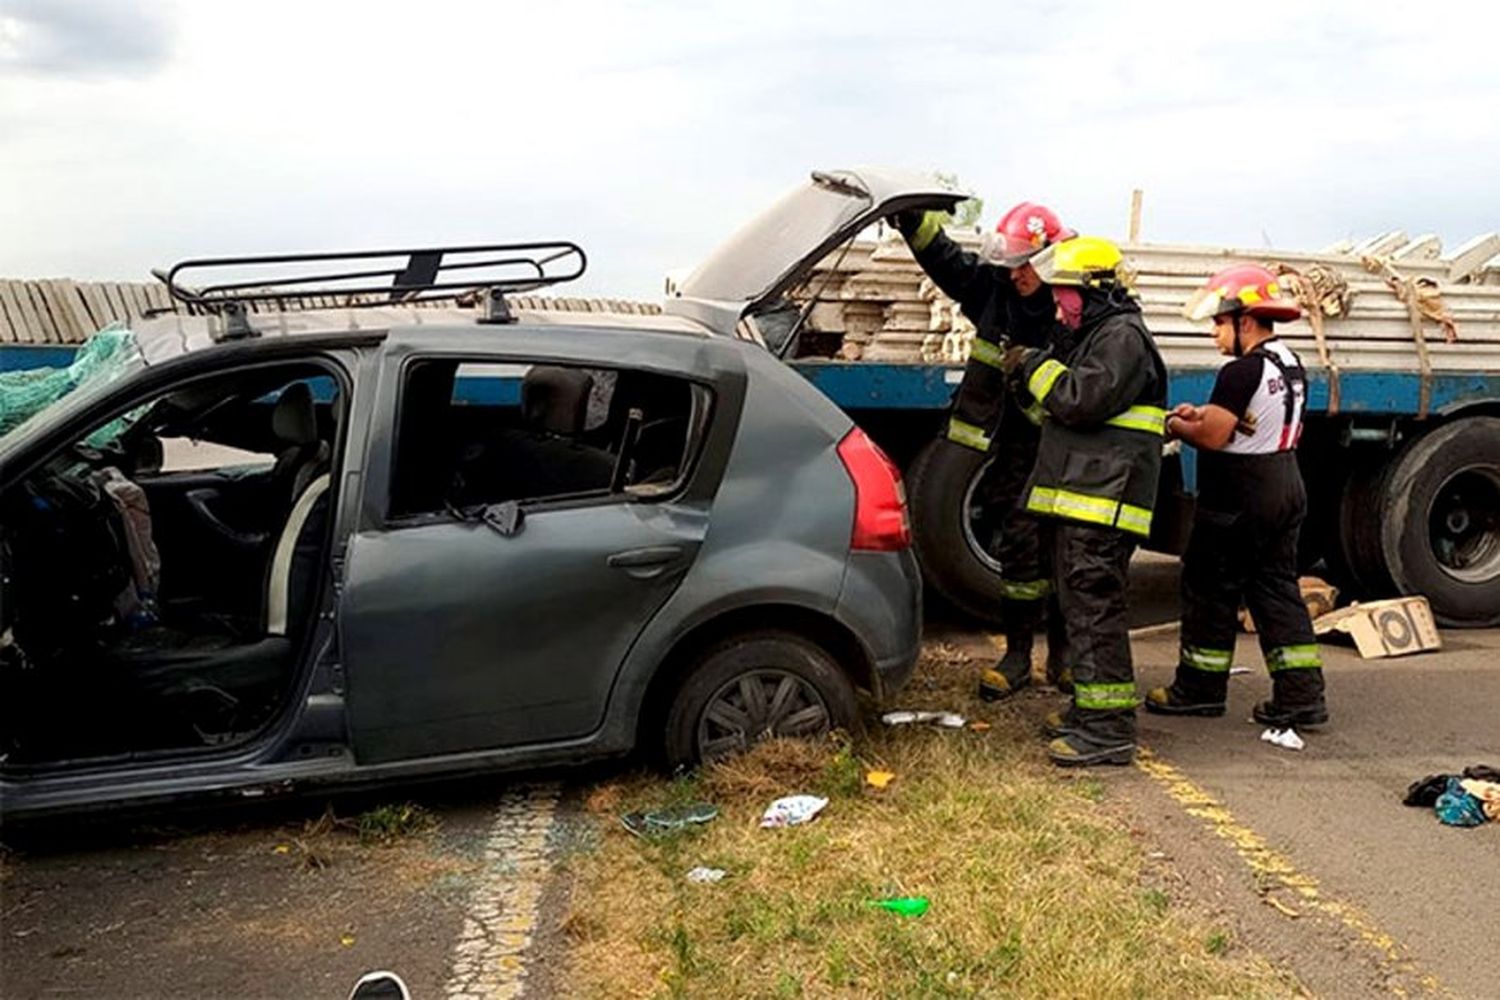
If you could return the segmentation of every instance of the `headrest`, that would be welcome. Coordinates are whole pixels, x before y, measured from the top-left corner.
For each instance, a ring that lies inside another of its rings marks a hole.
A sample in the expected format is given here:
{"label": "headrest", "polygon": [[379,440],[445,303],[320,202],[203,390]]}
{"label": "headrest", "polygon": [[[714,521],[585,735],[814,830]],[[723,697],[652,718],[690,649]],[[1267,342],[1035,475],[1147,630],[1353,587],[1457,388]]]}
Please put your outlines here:
{"label": "headrest", "polygon": [[297,382],[285,387],[275,405],[272,417],[272,431],[279,440],[292,445],[308,445],[318,441],[318,431],[312,392],[306,382]]}
{"label": "headrest", "polygon": [[532,368],[523,379],[521,389],[521,402],[523,419],[527,426],[560,435],[577,435],[585,429],[587,409],[593,386],[593,377],[586,372],[570,368],[538,366]]}

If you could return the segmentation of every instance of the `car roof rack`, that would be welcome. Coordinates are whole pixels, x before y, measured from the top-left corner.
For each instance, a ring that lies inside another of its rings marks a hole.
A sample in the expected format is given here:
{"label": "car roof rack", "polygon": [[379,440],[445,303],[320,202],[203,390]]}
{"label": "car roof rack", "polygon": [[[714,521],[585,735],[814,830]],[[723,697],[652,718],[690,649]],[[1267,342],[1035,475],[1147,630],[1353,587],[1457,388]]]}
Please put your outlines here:
{"label": "car roof rack", "polygon": [[[373,308],[443,300],[471,300],[485,306],[485,322],[510,321],[503,294],[525,292],[578,279],[586,270],[587,258],[581,247],[569,241],[441,246],[414,248],[191,259],[175,263],[169,270],[152,272],[190,313],[223,315],[230,320],[231,335],[254,336],[243,319],[247,307],[277,311],[294,308],[313,298],[334,299],[340,308]],[[232,276],[232,280],[218,280],[192,287],[182,284],[182,275],[206,273]]]}

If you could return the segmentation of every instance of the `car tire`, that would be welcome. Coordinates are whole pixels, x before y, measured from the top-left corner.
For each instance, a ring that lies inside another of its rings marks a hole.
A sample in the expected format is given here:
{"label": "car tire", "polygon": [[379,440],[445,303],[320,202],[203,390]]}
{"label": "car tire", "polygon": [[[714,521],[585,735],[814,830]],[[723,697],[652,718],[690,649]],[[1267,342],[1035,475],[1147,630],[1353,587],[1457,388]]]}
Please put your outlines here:
{"label": "car tire", "polygon": [[929,442],[909,465],[905,473],[914,531],[914,547],[927,588],[959,612],[986,624],[998,624],[1001,565],[984,551],[974,533],[969,512],[969,504],[990,464],[990,456],[939,438]]}
{"label": "car tire", "polygon": [[1467,417],[1451,422],[1409,443],[1393,464],[1379,524],[1385,564],[1399,592],[1427,596],[1439,624],[1458,627],[1486,627],[1500,624],[1500,417]]}
{"label": "car tire", "polygon": [[[822,646],[789,632],[767,631],[737,636],[712,646],[695,659],[675,691],[666,716],[662,752],[670,768],[690,767],[744,750],[767,735],[817,737],[838,729],[850,730],[856,717],[856,695],[851,680]],[[778,708],[777,697],[789,699]]]}

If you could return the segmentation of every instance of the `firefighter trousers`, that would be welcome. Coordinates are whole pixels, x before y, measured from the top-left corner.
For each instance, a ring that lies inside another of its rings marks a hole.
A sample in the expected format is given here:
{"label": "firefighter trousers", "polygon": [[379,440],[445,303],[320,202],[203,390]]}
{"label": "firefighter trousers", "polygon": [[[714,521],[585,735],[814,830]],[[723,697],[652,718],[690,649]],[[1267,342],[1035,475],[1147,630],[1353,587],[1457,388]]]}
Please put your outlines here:
{"label": "firefighter trousers", "polygon": [[1273,680],[1273,702],[1286,710],[1323,705],[1324,689],[1320,653],[1298,583],[1297,563],[1299,531],[1306,514],[1306,494],[1293,451],[1269,455],[1216,457],[1200,467],[1201,494],[1187,550],[1183,557],[1182,592],[1182,639],[1174,689],[1186,701],[1222,702],[1226,696],[1242,601],[1250,611],[1265,660]]}
{"label": "firefighter trousers", "polygon": [[1069,725],[1088,742],[1109,745],[1134,741],[1136,696],[1128,627],[1126,591],[1129,564],[1136,541],[1119,529],[1061,520],[1047,522],[1056,594],[1066,646],[1066,666],[1071,668],[1074,685],[1074,702]]}

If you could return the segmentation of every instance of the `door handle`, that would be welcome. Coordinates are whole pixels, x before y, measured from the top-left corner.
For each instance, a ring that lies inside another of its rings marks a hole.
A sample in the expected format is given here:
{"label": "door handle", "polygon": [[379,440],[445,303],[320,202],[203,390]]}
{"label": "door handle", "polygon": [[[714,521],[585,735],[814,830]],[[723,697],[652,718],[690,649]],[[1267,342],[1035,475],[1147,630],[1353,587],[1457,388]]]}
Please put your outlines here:
{"label": "door handle", "polygon": [[623,551],[610,555],[607,559],[607,565],[613,568],[629,570],[660,568],[680,558],[683,554],[683,549],[679,546],[656,546]]}

